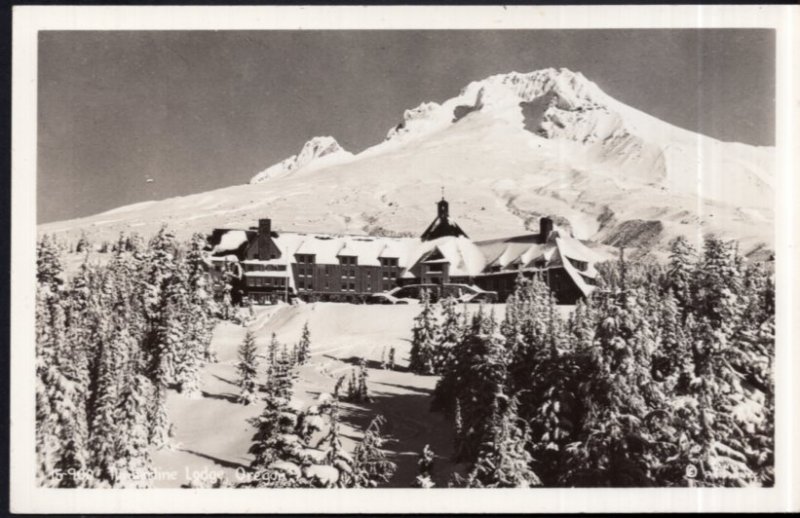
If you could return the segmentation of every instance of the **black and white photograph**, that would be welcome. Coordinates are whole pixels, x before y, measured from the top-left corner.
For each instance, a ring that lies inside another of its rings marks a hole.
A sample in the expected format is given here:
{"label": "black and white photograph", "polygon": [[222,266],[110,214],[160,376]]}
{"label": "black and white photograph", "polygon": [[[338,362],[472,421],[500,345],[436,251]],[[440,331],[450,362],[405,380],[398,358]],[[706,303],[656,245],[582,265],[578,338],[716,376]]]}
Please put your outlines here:
{"label": "black and white photograph", "polygon": [[[14,147],[14,231],[12,317],[12,459],[19,509],[50,510],[35,494],[64,498],[74,512],[136,510],[119,502],[170,512],[219,495],[248,499],[247,509],[218,501],[208,510],[249,512],[366,510],[436,512],[467,509],[451,500],[484,501],[476,510],[624,510],[628,496],[655,490],[650,510],[763,509],[797,509],[794,452],[788,448],[794,417],[789,296],[793,256],[784,252],[790,221],[791,128],[797,91],[786,91],[788,40],[782,26],[798,16],[794,7],[692,7],[720,14],[703,23],[615,25],[614,8],[571,7],[598,16],[596,25],[569,26],[564,8],[550,7],[540,20],[531,8],[488,8],[485,19],[464,8],[254,8],[250,25],[225,22],[238,8],[141,14],[87,9],[52,13],[65,24],[43,22],[33,7],[24,30],[29,53],[13,62],[36,80],[15,88],[14,138],[28,144]],[[588,508],[600,489],[613,490],[615,497]],[[747,23],[747,12],[764,8],[763,23]],[[452,26],[407,22],[452,17]],[[640,11],[650,21],[667,6]],[[113,507],[89,505],[96,494]],[[678,500],[656,490],[683,490]],[[107,490],[170,490],[154,494]]]}

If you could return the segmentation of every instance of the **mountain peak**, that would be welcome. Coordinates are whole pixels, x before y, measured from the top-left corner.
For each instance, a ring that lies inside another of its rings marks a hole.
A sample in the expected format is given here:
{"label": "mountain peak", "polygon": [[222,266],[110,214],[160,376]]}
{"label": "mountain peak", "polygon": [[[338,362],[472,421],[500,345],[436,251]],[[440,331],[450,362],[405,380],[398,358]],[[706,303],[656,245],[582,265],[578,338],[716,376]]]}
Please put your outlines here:
{"label": "mountain peak", "polygon": [[331,165],[336,162],[348,159],[354,155],[340,146],[333,136],[318,136],[312,138],[304,144],[300,152],[268,168],[252,177],[249,183],[254,184],[285,176],[301,170],[308,170],[323,166]]}
{"label": "mountain peak", "polygon": [[544,96],[550,96],[557,99],[559,108],[566,109],[576,109],[580,107],[593,107],[607,104],[608,97],[596,84],[586,78],[583,74],[564,68],[548,68],[525,73],[513,72],[494,75],[481,80],[472,82],[460,92],[462,97],[469,97],[479,92],[495,91],[504,90],[518,102],[529,102]]}

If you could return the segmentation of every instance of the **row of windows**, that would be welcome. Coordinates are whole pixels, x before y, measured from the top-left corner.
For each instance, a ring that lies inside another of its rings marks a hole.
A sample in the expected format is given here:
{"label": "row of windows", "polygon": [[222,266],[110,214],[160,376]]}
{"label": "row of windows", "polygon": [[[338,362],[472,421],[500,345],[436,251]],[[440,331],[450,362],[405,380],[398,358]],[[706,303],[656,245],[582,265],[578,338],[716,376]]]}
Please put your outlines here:
{"label": "row of windows", "polygon": [[[298,277],[312,277],[315,272],[315,266],[304,264],[299,264],[297,267],[297,273]],[[357,277],[358,269],[356,268],[341,269],[340,277],[344,279],[350,278],[354,279]],[[388,269],[390,270],[382,269],[381,272],[382,279],[395,279],[399,274],[399,270],[395,268]],[[373,272],[369,269],[366,273],[366,278],[370,280]],[[329,270],[321,275],[329,276]]]}
{"label": "row of windows", "polygon": [[[298,291],[313,291],[314,289],[313,284],[309,282],[298,282]],[[339,289],[341,291],[347,291],[356,292],[356,286],[355,282],[346,282],[348,283],[343,283]],[[330,286],[327,282],[322,286],[322,291],[330,291]],[[368,284],[365,291],[372,291],[372,287]]]}
{"label": "row of windows", "polygon": [[242,263],[243,267],[245,271],[286,271],[286,265],[267,264],[251,263]]}
{"label": "row of windows", "polygon": [[[295,254],[297,264],[315,264],[315,254]],[[357,256],[350,256],[344,255],[339,257],[339,265],[350,265],[354,266],[358,265],[358,260]],[[399,262],[398,258],[380,258],[380,265],[384,267],[399,267]]]}
{"label": "row of windows", "polygon": [[285,287],[285,279],[278,277],[248,277],[246,282],[247,286],[256,287]]}

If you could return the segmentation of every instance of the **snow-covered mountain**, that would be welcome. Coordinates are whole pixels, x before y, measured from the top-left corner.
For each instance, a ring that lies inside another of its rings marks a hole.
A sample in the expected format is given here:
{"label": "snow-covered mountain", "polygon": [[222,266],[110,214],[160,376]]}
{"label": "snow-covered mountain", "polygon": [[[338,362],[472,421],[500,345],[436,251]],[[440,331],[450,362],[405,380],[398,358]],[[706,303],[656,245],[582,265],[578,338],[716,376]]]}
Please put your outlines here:
{"label": "snow-covered mountain", "polygon": [[433,217],[441,186],[446,188],[452,214],[471,238],[480,239],[537,230],[539,215],[554,215],[560,224],[569,226],[577,237],[613,245],[663,250],[670,239],[679,233],[697,239],[707,232],[738,239],[745,254],[771,249],[773,241],[773,188],[774,148],[722,142],[671,125],[613,99],[581,74],[565,69],[546,69],[527,73],[501,74],[468,84],[457,96],[440,103],[426,102],[406,111],[384,140],[356,155],[344,151],[331,136],[310,140],[300,153],[255,175],[250,183],[195,195],[120,208],[95,216],[40,226],[40,232],[76,232],[81,229],[111,237],[121,230],[153,231],[163,220],[182,234],[224,226],[250,226],[260,217],[272,216],[275,228],[297,231],[367,233],[408,232],[419,234]]}
{"label": "snow-covered mountain", "polygon": [[282,177],[300,170],[308,170],[315,169],[345,162],[354,155],[343,149],[333,137],[326,136],[324,137],[315,137],[304,144],[300,153],[271,166],[257,174],[251,179],[250,183],[254,184],[276,178]]}

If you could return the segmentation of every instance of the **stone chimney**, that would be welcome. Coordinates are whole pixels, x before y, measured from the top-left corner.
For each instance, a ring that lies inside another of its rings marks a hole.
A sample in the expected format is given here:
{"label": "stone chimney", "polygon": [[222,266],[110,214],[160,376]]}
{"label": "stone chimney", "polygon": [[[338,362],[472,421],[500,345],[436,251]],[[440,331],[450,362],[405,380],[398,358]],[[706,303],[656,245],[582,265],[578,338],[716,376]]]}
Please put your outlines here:
{"label": "stone chimney", "polygon": [[257,244],[258,246],[258,258],[261,260],[268,260],[277,255],[277,251],[273,243],[271,236],[271,219],[267,218],[263,219],[259,219]]}
{"label": "stone chimney", "polygon": [[543,242],[547,241],[549,235],[553,229],[553,220],[548,217],[542,217],[540,220],[540,235]]}

